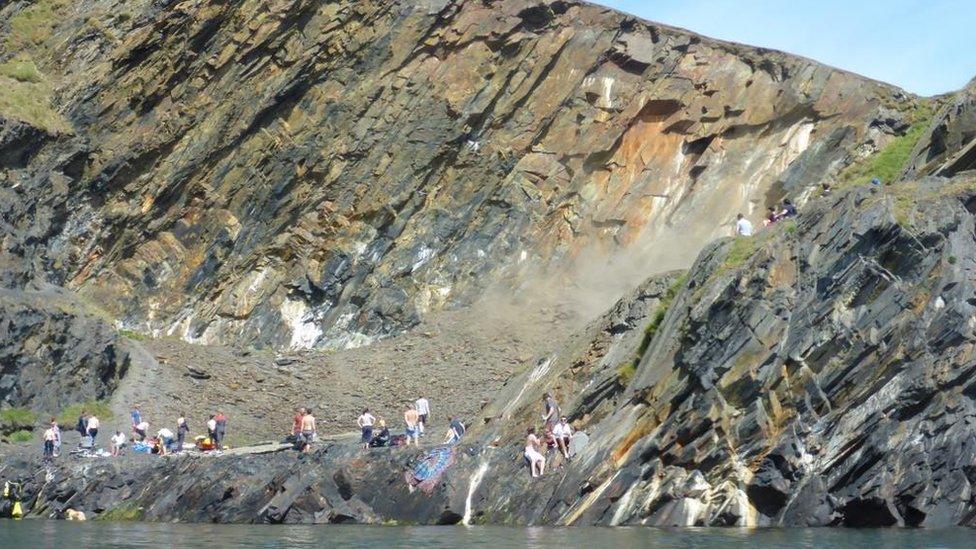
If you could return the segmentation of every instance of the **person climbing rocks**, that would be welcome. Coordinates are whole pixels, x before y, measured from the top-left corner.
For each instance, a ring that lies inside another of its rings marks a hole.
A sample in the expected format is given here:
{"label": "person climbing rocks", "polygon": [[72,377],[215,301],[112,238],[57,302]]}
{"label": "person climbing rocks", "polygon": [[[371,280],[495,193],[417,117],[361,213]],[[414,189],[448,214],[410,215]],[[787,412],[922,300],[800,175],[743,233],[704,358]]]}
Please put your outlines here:
{"label": "person climbing rocks", "polygon": [[96,438],[99,430],[100,424],[99,419],[94,415],[90,415],[87,422],[87,435],[91,438],[92,446],[94,447]]}
{"label": "person climbing rocks", "polygon": [[541,415],[544,422],[544,431],[547,442],[554,446],[555,442],[552,435],[552,431],[558,421],[560,414],[559,407],[554,398],[549,392],[543,394],[544,413]]}
{"label": "person climbing rocks", "polygon": [[43,449],[43,457],[45,461],[51,461],[54,457],[54,445],[56,436],[54,431],[53,426],[49,426],[43,433],[43,438],[44,442]]}
{"label": "person climbing rocks", "polygon": [[562,416],[558,424],[553,428],[553,433],[559,450],[567,460],[571,457],[569,447],[573,432],[572,427],[569,425],[566,416]]}
{"label": "person climbing rocks", "polygon": [[304,453],[309,453],[311,450],[311,445],[314,441],[317,433],[316,421],[311,409],[307,409],[302,408],[303,413],[300,428],[300,442],[302,449],[300,450]]}
{"label": "person climbing rocks", "polygon": [[419,434],[420,436],[424,436],[425,429],[427,425],[430,409],[428,399],[422,395],[415,401],[415,406],[419,416],[418,422]]}
{"label": "person climbing rocks", "polygon": [[176,452],[178,453],[183,451],[183,447],[186,437],[189,432],[188,422],[185,417],[185,413],[181,413],[177,421],[177,439]]}
{"label": "person climbing rocks", "polygon": [[376,418],[370,413],[368,408],[364,408],[362,413],[357,420],[357,424],[361,429],[361,441],[363,449],[368,449],[370,441],[372,440],[372,436],[373,424]]}
{"label": "person climbing rocks", "polygon": [[206,423],[208,436],[212,445],[216,446],[216,439],[217,423],[214,415],[210,415],[210,417]]}
{"label": "person climbing rocks", "polygon": [[753,235],[753,225],[749,220],[745,218],[742,213],[737,214],[737,219],[735,227],[735,232],[737,236],[741,236],[748,237]]}
{"label": "person climbing rocks", "polygon": [[291,431],[292,441],[298,444],[301,443],[300,437],[302,433],[302,428],[303,418],[306,413],[306,409],[303,407],[298,407],[295,411],[295,415],[293,418],[292,433]]}
{"label": "person climbing rocks", "polygon": [[384,419],[380,418],[377,423],[379,429],[379,433],[375,435],[370,443],[370,448],[383,447],[388,446],[390,442],[390,432]]}
{"label": "person climbing rocks", "polygon": [[780,217],[785,218],[795,217],[798,214],[797,209],[793,203],[788,199],[783,199],[782,205],[782,209]]}
{"label": "person climbing rocks", "polygon": [[452,416],[449,420],[449,425],[445,439],[445,444],[455,444],[460,441],[466,430],[466,428],[460,420]]}
{"label": "person climbing rocks", "polygon": [[408,404],[404,413],[404,419],[406,426],[406,445],[409,446],[412,438],[416,446],[419,446],[419,434],[418,430],[419,414],[413,404]]}
{"label": "person climbing rocks", "polygon": [[217,449],[222,449],[224,440],[226,434],[228,419],[227,417],[222,411],[218,410],[215,417],[216,427],[215,431],[216,437],[215,442]]}
{"label": "person climbing rocks", "polygon": [[121,455],[122,450],[126,444],[126,436],[118,429],[115,434],[110,438],[111,444],[110,448],[112,456],[117,456]]}
{"label": "person climbing rocks", "polygon": [[541,448],[541,444],[535,433],[535,427],[528,427],[524,451],[524,455],[528,462],[530,467],[530,472],[533,478],[538,478],[544,474],[545,464],[545,456],[540,452]]}

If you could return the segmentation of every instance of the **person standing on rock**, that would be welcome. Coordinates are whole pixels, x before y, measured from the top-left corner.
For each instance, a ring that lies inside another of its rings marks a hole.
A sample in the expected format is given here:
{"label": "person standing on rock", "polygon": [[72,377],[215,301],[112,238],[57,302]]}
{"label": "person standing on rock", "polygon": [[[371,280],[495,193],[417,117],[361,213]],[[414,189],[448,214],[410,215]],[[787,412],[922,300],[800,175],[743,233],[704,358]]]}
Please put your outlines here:
{"label": "person standing on rock", "polygon": [[79,434],[82,438],[87,436],[87,429],[88,431],[87,422],[87,412],[83,410],[79,416],[75,429]]}
{"label": "person standing on rock", "polygon": [[55,436],[54,440],[53,457],[59,457],[61,452],[61,447],[62,443],[61,436],[61,431],[56,419],[52,417],[50,421],[51,427],[53,431]]}
{"label": "person standing on rock", "polygon": [[415,402],[415,406],[418,413],[418,427],[420,436],[424,436],[426,427],[427,425],[430,411],[429,402],[422,394]]}
{"label": "person standing on rock", "polygon": [[419,433],[418,429],[419,415],[414,405],[409,403],[404,414],[404,418],[406,425],[406,445],[409,446],[412,438],[416,446],[419,446]]}
{"label": "person standing on rock", "polygon": [[215,416],[216,427],[215,431],[216,437],[215,443],[218,449],[223,449],[223,443],[226,433],[228,418],[224,415],[222,411],[218,410],[216,417]]}
{"label": "person standing on rock", "polygon": [[212,444],[216,445],[216,433],[217,425],[215,415],[211,415],[207,423],[207,427],[208,437]]}
{"label": "person standing on rock", "polygon": [[132,427],[134,433],[137,426],[142,423],[142,418],[140,409],[140,405],[135,405],[132,410],[130,414],[132,422]]}
{"label": "person standing on rock", "polygon": [[177,440],[176,451],[177,453],[182,452],[185,439],[189,431],[188,423],[185,417],[185,413],[182,412],[177,422]]}
{"label": "person standing on rock", "polygon": [[735,227],[735,235],[740,236],[748,237],[753,235],[753,226],[751,222],[743,216],[740,212],[737,216],[737,221]]}
{"label": "person standing on rock", "polygon": [[111,438],[111,444],[110,448],[112,456],[119,456],[126,443],[126,436],[118,429],[115,434]]}
{"label": "person standing on rock", "polygon": [[547,442],[551,442],[554,446],[553,430],[558,421],[560,414],[559,407],[554,398],[549,392],[545,392],[543,397],[544,411],[542,418],[544,422],[544,431]]}
{"label": "person standing on rock", "polygon": [[54,455],[54,451],[55,435],[53,426],[49,426],[45,431],[43,435],[44,442],[43,451],[43,457],[45,461],[49,461],[53,459]]}
{"label": "person standing on rock", "polygon": [[361,429],[362,434],[361,441],[363,449],[368,449],[372,438],[373,424],[376,418],[370,413],[368,408],[364,408],[362,413],[357,420],[357,424]]}
{"label": "person standing on rock", "polygon": [[299,442],[302,444],[302,453],[309,453],[311,450],[311,444],[315,439],[317,432],[316,421],[311,409],[306,410],[302,408],[303,412],[300,427]]}
{"label": "person standing on rock", "polygon": [[100,425],[99,421],[97,417],[92,415],[88,418],[87,425],[87,434],[91,439],[92,443],[92,447],[94,448],[95,442],[99,429]]}
{"label": "person standing on rock", "polygon": [[134,432],[133,441],[137,438],[141,442],[145,441],[148,435],[149,423],[143,420],[133,428]]}

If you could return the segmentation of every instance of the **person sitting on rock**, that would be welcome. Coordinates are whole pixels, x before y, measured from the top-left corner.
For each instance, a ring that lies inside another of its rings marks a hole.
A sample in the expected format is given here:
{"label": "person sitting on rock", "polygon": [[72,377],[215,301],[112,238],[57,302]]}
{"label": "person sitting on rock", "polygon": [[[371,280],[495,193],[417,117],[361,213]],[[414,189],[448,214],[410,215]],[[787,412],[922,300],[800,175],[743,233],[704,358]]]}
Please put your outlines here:
{"label": "person sitting on rock", "polygon": [[753,226],[750,221],[745,218],[742,213],[737,214],[737,219],[735,227],[735,235],[740,236],[748,237],[753,235]]}
{"label": "person sitting on rock", "polygon": [[770,206],[767,211],[767,215],[763,221],[764,226],[768,227],[779,220],[779,216],[774,206]]}
{"label": "person sitting on rock", "polygon": [[541,447],[541,443],[535,433],[535,427],[528,427],[524,451],[524,455],[530,466],[530,472],[533,478],[537,478],[543,475],[546,461],[544,456],[540,451]]}
{"label": "person sitting on rock", "polygon": [[786,218],[795,217],[798,213],[795,205],[788,199],[783,199],[782,210],[779,218]]}
{"label": "person sitting on rock", "polygon": [[390,432],[384,419],[380,418],[377,424],[380,432],[373,437],[370,443],[370,447],[374,448],[387,446],[390,442]]}
{"label": "person sitting on rock", "polygon": [[559,423],[554,427],[553,432],[558,448],[566,459],[570,459],[570,454],[569,447],[573,432],[571,426],[569,425],[566,417],[562,416]]}

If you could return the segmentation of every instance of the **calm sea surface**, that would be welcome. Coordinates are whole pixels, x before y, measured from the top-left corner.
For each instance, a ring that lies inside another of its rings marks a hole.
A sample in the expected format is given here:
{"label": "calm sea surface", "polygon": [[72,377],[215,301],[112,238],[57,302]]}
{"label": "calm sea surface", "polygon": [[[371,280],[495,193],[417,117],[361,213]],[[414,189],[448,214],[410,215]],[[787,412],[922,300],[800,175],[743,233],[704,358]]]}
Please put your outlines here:
{"label": "calm sea surface", "polygon": [[0,548],[99,548],[103,547],[208,548],[252,547],[257,548],[328,547],[408,547],[415,549],[450,547],[481,547],[493,549],[535,547],[624,549],[634,547],[685,548],[830,548],[859,549],[916,548],[976,548],[976,531],[962,529],[930,530],[772,529],[759,530],[715,529],[666,530],[642,528],[595,528],[419,527],[387,526],[276,526],[69,522],[27,520],[23,521],[0,521]]}

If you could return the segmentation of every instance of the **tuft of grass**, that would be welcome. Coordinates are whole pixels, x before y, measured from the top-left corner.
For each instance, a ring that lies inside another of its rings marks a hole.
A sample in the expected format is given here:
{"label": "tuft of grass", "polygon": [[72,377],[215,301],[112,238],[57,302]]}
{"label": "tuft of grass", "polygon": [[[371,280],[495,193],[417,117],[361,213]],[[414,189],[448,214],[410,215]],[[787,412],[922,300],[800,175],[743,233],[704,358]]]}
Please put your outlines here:
{"label": "tuft of grass", "polygon": [[103,421],[111,419],[113,414],[107,401],[96,401],[92,400],[82,403],[73,404],[64,409],[57,417],[59,424],[69,426],[73,426],[83,410],[94,415]]}
{"label": "tuft of grass", "polygon": [[734,269],[745,263],[761,246],[761,239],[757,237],[738,237],[733,240],[730,246],[729,251],[719,269],[722,272]]}
{"label": "tuft of grass", "polygon": [[152,338],[148,335],[134,330],[120,329],[122,330],[118,330],[118,334],[123,337],[134,340],[139,341],[144,341]]}
{"label": "tuft of grass", "polygon": [[97,515],[96,520],[104,521],[129,522],[138,521],[142,519],[143,515],[143,509],[139,507],[123,505],[115,508],[109,509]]}
{"label": "tuft of grass", "polygon": [[8,26],[9,30],[5,40],[8,51],[28,51],[42,46],[52,35],[57,26],[64,20],[67,9],[71,4],[70,0],[37,0],[16,13],[9,21]]}
{"label": "tuft of grass", "polygon": [[660,327],[674,299],[687,282],[689,276],[685,273],[676,278],[664,293],[648,324],[645,328],[643,336],[639,345],[633,362],[622,365],[618,368],[618,377],[623,384],[627,384],[636,372],[637,365],[649,346]]}
{"label": "tuft of grass", "polygon": [[22,443],[29,442],[33,440],[33,432],[26,430],[19,430],[14,432],[9,435],[9,441],[15,443]]}
{"label": "tuft of grass", "polygon": [[37,414],[29,409],[23,408],[9,408],[0,411],[0,428],[12,428],[31,427],[37,420]]}
{"label": "tuft of grass", "polygon": [[798,228],[797,224],[795,220],[790,220],[786,222],[784,229],[785,233],[789,235],[795,234]]}
{"label": "tuft of grass", "polygon": [[619,366],[617,370],[617,377],[620,384],[624,386],[628,385],[635,375],[637,368],[637,361],[626,363]]}
{"label": "tuft of grass", "polygon": [[911,125],[904,135],[894,138],[880,151],[862,161],[849,166],[840,176],[841,183],[840,188],[867,183],[876,177],[886,184],[890,184],[896,181],[906,166],[913,150],[931,123],[936,113],[932,104],[924,101],[913,114]]}
{"label": "tuft of grass", "polygon": [[13,79],[19,82],[34,83],[38,83],[44,80],[43,76],[32,59],[28,58],[15,58],[0,64],[0,75]]}
{"label": "tuft of grass", "polygon": [[19,80],[7,75],[0,75],[0,117],[5,117],[25,123],[44,130],[51,134],[70,133],[71,125],[52,107],[50,86],[44,81],[36,82]]}

